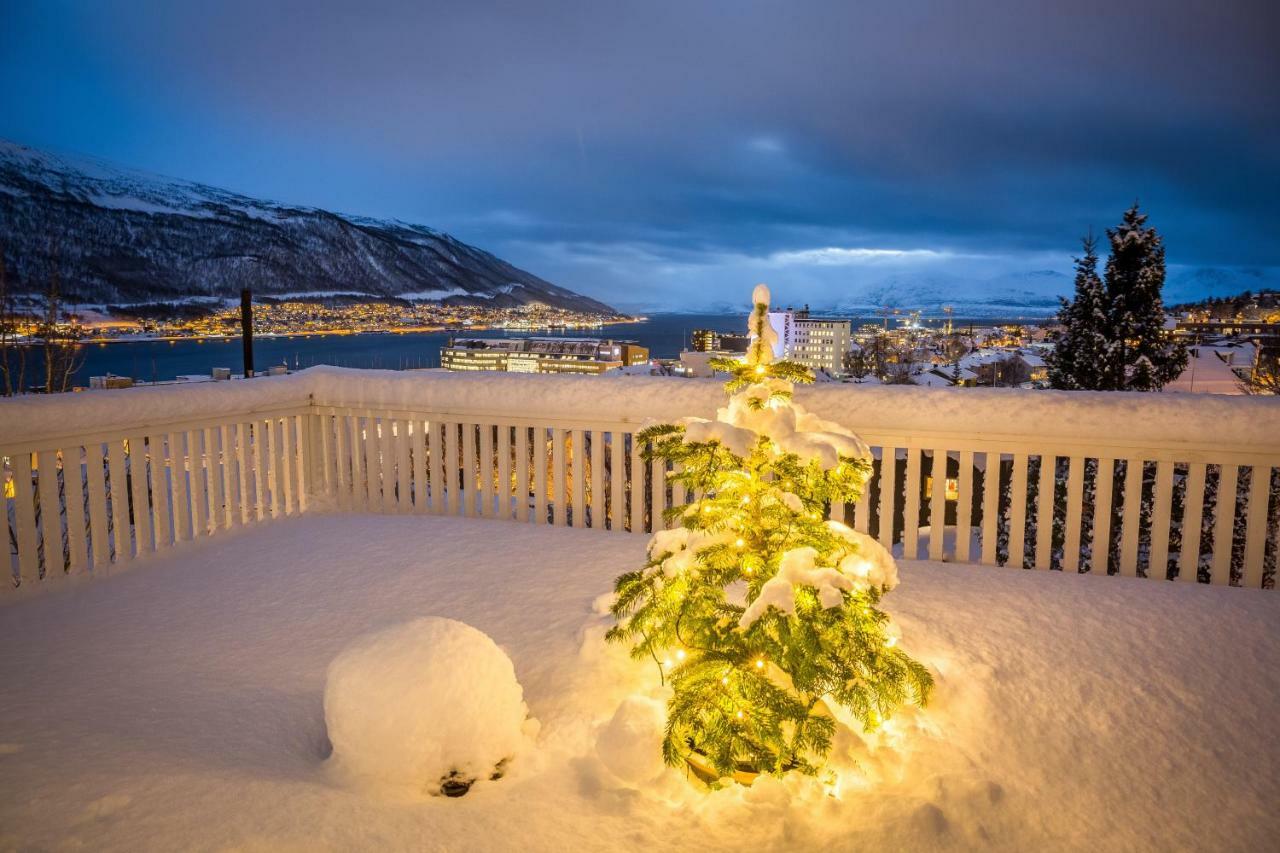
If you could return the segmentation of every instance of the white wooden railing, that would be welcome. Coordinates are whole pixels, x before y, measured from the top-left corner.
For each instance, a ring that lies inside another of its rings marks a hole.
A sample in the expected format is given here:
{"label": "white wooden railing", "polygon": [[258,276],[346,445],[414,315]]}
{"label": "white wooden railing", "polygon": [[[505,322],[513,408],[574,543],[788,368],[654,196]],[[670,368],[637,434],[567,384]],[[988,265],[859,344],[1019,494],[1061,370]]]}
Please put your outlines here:
{"label": "white wooden railing", "polygon": [[[647,421],[711,414],[723,396],[714,382],[626,377],[529,377],[325,369],[288,377],[163,389],[134,389],[0,402],[0,451],[5,467],[11,582],[0,586],[30,589],[67,575],[108,573],[112,567],[230,529],[317,509],[470,516],[614,531],[648,531],[685,498],[658,462],[645,462],[635,435]],[[1280,523],[1280,400],[1173,395],[1108,394],[826,386],[803,389],[799,397],[811,410],[858,430],[873,448],[876,472],[860,502],[831,512],[907,557],[1168,579],[1272,588]]]}

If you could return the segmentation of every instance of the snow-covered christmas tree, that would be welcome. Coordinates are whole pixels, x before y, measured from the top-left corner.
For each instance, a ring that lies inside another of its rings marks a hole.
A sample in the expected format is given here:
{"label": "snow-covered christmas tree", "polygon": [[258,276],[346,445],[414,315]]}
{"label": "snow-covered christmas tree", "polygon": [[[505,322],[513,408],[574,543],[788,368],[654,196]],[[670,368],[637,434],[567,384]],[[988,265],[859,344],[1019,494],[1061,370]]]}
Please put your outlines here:
{"label": "snow-covered christmas tree", "polygon": [[813,381],[807,367],[773,358],[777,337],[767,320],[770,291],[762,284],[753,291],[752,343],[744,360],[715,360],[714,366],[730,374],[728,403],[712,421],[696,418],[647,428],[637,438],[649,446],[648,457],[669,460],[690,501],[668,515],[680,526],[657,532],[650,540],[646,567],[618,577],[609,640],[631,643],[633,657],[655,661],[672,689],[662,753],[668,765],[687,765],[708,781],[744,772],[818,772],[838,726],[831,705],[841,706],[867,730],[874,729],[904,703],[925,703],[933,683],[927,669],[897,646],[899,632],[879,605],[883,594],[897,584],[896,563],[877,541],[827,517],[829,506],[856,501],[871,471],[869,449],[856,435],[811,413],[792,400],[793,383]]}

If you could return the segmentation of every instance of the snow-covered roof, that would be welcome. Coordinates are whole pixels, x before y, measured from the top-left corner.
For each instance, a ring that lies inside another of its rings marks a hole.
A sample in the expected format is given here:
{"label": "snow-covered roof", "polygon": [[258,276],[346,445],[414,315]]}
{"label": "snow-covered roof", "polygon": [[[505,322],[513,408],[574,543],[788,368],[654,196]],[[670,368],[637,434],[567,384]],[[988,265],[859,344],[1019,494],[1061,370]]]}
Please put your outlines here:
{"label": "snow-covered roof", "polygon": [[1237,370],[1248,371],[1253,363],[1254,348],[1251,343],[1247,348],[1231,346],[1200,346],[1188,348],[1188,365],[1178,378],[1165,386],[1163,390],[1169,392],[1230,395],[1241,395],[1246,393]]}

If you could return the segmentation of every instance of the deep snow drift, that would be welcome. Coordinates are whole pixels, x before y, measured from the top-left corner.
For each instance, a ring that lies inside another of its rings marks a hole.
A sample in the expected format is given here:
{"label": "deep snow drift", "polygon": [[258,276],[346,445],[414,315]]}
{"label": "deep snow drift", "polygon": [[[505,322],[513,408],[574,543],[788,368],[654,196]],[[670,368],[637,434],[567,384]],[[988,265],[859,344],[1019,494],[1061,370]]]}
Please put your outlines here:
{"label": "deep snow drift", "polygon": [[[1280,740],[1273,736],[1280,698],[1280,598],[1272,592],[904,561],[900,586],[886,606],[903,628],[909,652],[933,668],[938,684],[929,709],[900,716],[874,736],[843,735],[832,754],[842,776],[835,793],[808,779],[766,780],[709,794],[651,759],[640,743],[660,739],[661,695],[654,670],[603,644],[603,596],[617,573],[643,564],[645,537],[489,521],[424,517],[311,515],[204,541],[114,576],[0,606],[0,849],[498,850],[705,849],[1266,849],[1280,831],[1274,798],[1280,779]],[[357,637],[425,615],[461,620],[491,636],[511,658],[539,733],[500,781],[480,783],[461,799],[385,793],[334,772],[322,701],[328,664]]]}

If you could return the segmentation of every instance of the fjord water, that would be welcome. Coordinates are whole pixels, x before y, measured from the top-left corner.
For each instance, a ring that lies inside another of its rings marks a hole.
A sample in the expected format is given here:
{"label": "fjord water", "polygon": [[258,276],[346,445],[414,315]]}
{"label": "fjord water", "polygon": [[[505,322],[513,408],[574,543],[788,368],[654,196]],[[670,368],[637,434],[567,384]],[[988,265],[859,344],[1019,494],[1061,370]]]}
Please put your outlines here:
{"label": "fjord water", "polygon": [[[322,364],[359,368],[400,369],[439,367],[441,349],[451,337],[525,337],[529,336],[594,337],[634,340],[649,348],[653,357],[673,358],[686,346],[694,329],[707,328],[725,332],[745,332],[745,315],[709,314],[658,314],[636,323],[611,324],[598,329],[504,332],[500,330],[279,336],[255,337],[255,365],[260,372],[273,365],[287,364],[291,370]],[[76,384],[87,385],[89,377],[112,374],[134,377],[138,381],[171,380],[177,375],[207,374],[215,367],[229,367],[236,375],[243,369],[240,337],[208,339],[152,340],[87,344],[84,357],[76,376]]]}

